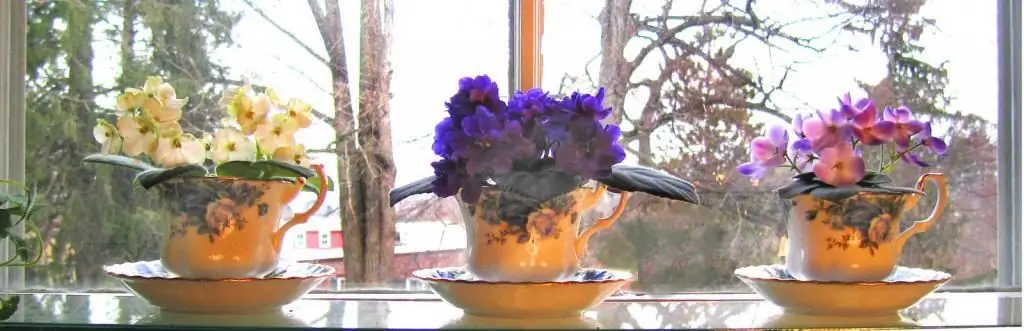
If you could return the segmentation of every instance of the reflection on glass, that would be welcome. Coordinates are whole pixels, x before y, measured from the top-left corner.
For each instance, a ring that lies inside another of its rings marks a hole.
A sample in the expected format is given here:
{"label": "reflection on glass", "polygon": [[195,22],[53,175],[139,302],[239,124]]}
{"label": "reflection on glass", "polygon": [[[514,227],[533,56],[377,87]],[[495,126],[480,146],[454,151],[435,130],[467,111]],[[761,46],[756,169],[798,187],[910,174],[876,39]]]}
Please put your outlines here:
{"label": "reflection on glass", "polygon": [[[167,325],[171,324],[206,326],[305,326],[310,327],[415,329],[449,327],[547,328],[592,328],[596,325],[613,329],[748,328],[764,325],[823,326],[826,319],[784,314],[781,308],[758,300],[648,302],[606,302],[584,313],[579,320],[566,319],[535,322],[467,317],[459,310],[441,301],[319,300],[302,300],[284,307],[277,313],[251,315],[200,315],[163,312],[135,297],[120,295],[23,295],[22,315],[10,322],[66,324]],[[839,319],[830,324],[865,325],[908,325],[912,323],[927,327],[946,326],[982,326],[1015,325],[1014,321],[1000,315],[999,308],[1005,309],[1004,315],[1016,315],[1019,323],[1021,297],[1019,293],[998,294],[950,294],[937,298],[929,298],[902,312],[899,317],[859,319]]]}

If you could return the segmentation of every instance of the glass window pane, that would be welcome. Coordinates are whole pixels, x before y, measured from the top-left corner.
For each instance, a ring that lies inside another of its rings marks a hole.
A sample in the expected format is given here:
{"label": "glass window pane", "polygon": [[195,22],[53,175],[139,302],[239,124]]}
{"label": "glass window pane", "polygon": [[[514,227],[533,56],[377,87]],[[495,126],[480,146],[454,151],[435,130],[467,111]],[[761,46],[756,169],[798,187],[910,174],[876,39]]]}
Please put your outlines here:
{"label": "glass window pane", "polygon": [[[736,267],[780,262],[780,237],[786,233],[785,217],[771,192],[794,174],[779,168],[760,181],[751,181],[737,173],[734,167],[750,160],[747,143],[773,123],[788,125],[794,113],[838,107],[837,98],[849,91],[854,98],[871,97],[881,106],[909,105],[917,117],[932,121],[933,135],[947,140],[949,153],[934,169],[898,164],[892,174],[895,184],[911,187],[923,172],[942,172],[949,178],[950,202],[935,227],[910,239],[904,250],[901,265],[945,270],[956,275],[950,286],[975,287],[993,283],[995,273],[996,232],[996,35],[991,26],[975,23],[995,18],[995,4],[951,1],[889,1],[883,9],[864,10],[863,1],[759,1],[750,9],[747,1],[675,1],[666,13],[663,1],[622,1],[588,2],[545,0],[544,63],[544,88],[569,93],[576,90],[591,91],[601,85],[608,89],[607,105],[623,110],[622,128],[632,151],[626,162],[654,165],[690,180],[699,187],[704,206],[697,207],[634,195],[628,213],[611,229],[594,238],[589,248],[589,263],[630,270],[638,275],[631,290],[662,292],[669,291],[749,290],[732,274]],[[934,203],[935,189],[929,186],[927,198],[903,215],[902,228],[927,217]],[[605,10],[605,4],[633,4],[627,11]],[[612,210],[616,199],[609,198],[600,215]]]}
{"label": "glass window pane", "polygon": [[[102,266],[115,263],[159,259],[163,227],[152,211],[156,202],[151,192],[131,187],[132,172],[107,166],[82,165],[83,156],[100,151],[101,145],[93,138],[93,128],[98,118],[115,123],[116,96],[127,87],[141,88],[149,75],[161,76],[174,86],[178,98],[189,97],[181,121],[184,131],[198,135],[219,128],[228,113],[218,103],[222,91],[250,81],[257,91],[271,86],[284,98],[297,97],[312,105],[315,121],[295,138],[308,149],[312,161],[326,164],[327,173],[337,180],[338,161],[333,152],[334,83],[328,62],[341,54],[329,52],[310,6],[304,1],[241,0],[87,2],[29,1],[28,101],[27,110],[29,180],[37,184],[50,206],[35,219],[45,244],[43,264],[26,269],[29,288],[86,288],[103,287],[121,289],[115,280],[103,274]],[[390,94],[377,97],[389,98],[391,135],[398,186],[431,174],[431,135],[461,77],[488,73],[507,92],[509,65],[509,4],[505,1],[439,1],[393,0],[389,54],[375,54],[390,63]],[[416,260],[418,267],[449,266],[460,263],[464,240],[458,240],[458,219],[427,214],[416,216],[398,213],[399,233],[404,234],[393,273],[397,286],[403,286]],[[318,262],[342,267],[341,202],[336,190],[310,222],[294,227],[285,238],[283,258]],[[360,70],[360,38],[364,35],[360,17],[361,1],[340,1],[340,18],[352,106],[359,108]],[[313,194],[303,193],[282,213],[285,219],[313,205]],[[325,282],[324,289],[332,289],[338,281]],[[438,263],[421,262],[439,257],[445,258]],[[331,12],[321,0],[319,10]]]}

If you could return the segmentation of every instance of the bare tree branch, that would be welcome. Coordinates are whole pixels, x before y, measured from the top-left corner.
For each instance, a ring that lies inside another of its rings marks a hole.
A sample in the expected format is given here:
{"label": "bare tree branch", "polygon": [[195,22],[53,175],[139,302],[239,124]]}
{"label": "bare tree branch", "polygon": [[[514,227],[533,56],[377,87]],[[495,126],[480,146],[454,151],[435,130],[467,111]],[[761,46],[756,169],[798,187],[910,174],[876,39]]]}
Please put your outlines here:
{"label": "bare tree branch", "polygon": [[[316,53],[312,48],[302,41],[294,34],[281,26],[267,15],[263,10],[251,2],[251,0],[242,0],[245,4],[256,12],[256,13],[282,33],[289,37],[294,42],[321,63],[329,66],[329,62],[323,57]],[[310,0],[310,2],[315,2],[315,0]]]}

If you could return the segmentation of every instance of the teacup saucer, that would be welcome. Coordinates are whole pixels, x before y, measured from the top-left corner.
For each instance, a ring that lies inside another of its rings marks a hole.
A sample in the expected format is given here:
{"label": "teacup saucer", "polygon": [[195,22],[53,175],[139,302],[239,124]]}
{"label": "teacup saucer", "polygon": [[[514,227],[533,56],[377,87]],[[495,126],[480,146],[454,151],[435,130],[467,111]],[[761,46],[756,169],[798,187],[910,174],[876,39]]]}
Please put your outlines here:
{"label": "teacup saucer", "polygon": [[468,315],[505,318],[555,318],[578,317],[585,310],[597,305],[634,277],[628,272],[586,268],[580,270],[569,281],[525,283],[499,282],[489,282],[474,279],[463,267],[450,267],[418,270],[413,273],[414,277],[424,282],[445,301],[462,310]]}
{"label": "teacup saucer", "polygon": [[849,282],[801,281],[793,278],[783,265],[762,265],[744,267],[736,270],[734,274],[767,300],[781,307],[786,313],[817,316],[846,316],[850,317],[879,316],[898,316],[898,312],[913,305],[951,279],[952,275],[940,271],[903,267],[897,267],[894,273],[884,280],[876,282]]}
{"label": "teacup saucer", "polygon": [[335,275],[335,269],[325,265],[291,262],[282,262],[275,271],[262,278],[242,279],[226,279],[210,280],[181,278],[173,275],[163,268],[159,260],[118,264],[104,267],[104,271],[109,275],[119,279],[132,293],[153,305],[172,312],[207,314],[244,314],[272,312],[298,299],[330,276]]}

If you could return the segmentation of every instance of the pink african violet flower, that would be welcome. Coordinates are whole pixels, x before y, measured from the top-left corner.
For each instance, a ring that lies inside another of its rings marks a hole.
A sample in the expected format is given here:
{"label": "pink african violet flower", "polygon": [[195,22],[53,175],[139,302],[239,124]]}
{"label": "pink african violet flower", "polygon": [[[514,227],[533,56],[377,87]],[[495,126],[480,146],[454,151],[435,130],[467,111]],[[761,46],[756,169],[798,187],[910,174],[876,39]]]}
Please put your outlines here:
{"label": "pink african violet flower", "polygon": [[737,171],[743,175],[757,179],[763,178],[773,167],[785,166],[799,173],[813,172],[815,178],[832,186],[845,186],[858,184],[866,174],[866,163],[857,146],[880,145],[895,142],[893,148],[886,148],[883,163],[879,169],[883,172],[890,169],[891,163],[901,161],[923,167],[932,166],[919,158],[920,150],[927,149],[941,158],[948,153],[946,143],[940,138],[932,137],[931,123],[915,119],[907,107],[879,109],[872,99],[862,98],[855,101],[848,93],[838,98],[840,108],[806,114],[796,114],[792,119],[791,128],[795,137],[791,143],[785,128],[777,125],[771,126],[767,135],[755,138],[750,144],[751,161],[738,166]]}
{"label": "pink african violet flower", "polygon": [[911,137],[922,130],[924,126],[922,122],[913,117],[910,109],[904,105],[894,109],[886,107],[883,113],[883,120],[890,121],[895,123],[895,127],[893,135],[894,141],[901,147],[906,148],[910,143]]}
{"label": "pink african violet flower", "polygon": [[736,169],[742,174],[760,179],[768,169],[784,164],[786,161],[786,150],[788,143],[788,132],[786,128],[780,125],[775,124],[770,126],[768,136],[763,136],[753,139],[750,144],[751,161],[741,165]]}
{"label": "pink african violet flower", "polygon": [[830,147],[823,148],[819,153],[819,160],[813,167],[814,172],[816,177],[823,182],[836,187],[849,186],[857,183],[863,178],[866,172],[866,166],[864,161],[858,154],[851,143],[843,142]]}
{"label": "pink african violet flower", "polygon": [[846,142],[850,140],[851,134],[850,126],[847,118],[843,116],[841,112],[833,109],[827,112],[818,110],[817,115],[804,119],[802,123],[802,130],[804,135],[811,140],[813,150],[820,150],[823,148],[833,146],[841,142]]}
{"label": "pink african violet flower", "polygon": [[890,121],[878,118],[878,111],[871,99],[862,99],[857,103],[863,107],[858,107],[859,111],[853,117],[852,125],[854,134],[861,143],[868,145],[878,145],[890,141],[895,130],[896,125]]}

